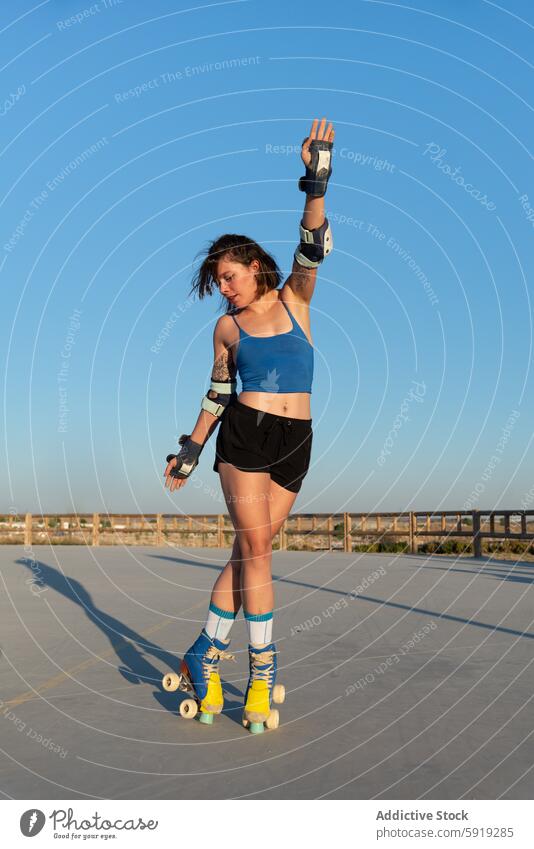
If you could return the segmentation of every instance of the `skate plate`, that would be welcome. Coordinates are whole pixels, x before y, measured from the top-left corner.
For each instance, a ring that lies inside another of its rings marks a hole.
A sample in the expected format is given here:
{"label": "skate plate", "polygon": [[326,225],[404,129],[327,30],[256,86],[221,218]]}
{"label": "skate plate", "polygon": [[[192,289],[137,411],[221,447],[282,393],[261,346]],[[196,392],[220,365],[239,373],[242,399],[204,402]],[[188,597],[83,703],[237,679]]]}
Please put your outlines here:
{"label": "skate plate", "polygon": [[182,665],[180,673],[167,672],[163,677],[162,682],[163,689],[167,692],[173,692],[180,691],[189,693],[193,693],[193,697],[181,701],[179,707],[179,712],[183,719],[193,719],[200,712],[199,721],[203,724],[211,725],[215,714],[202,710],[200,701],[196,695],[187,669],[182,662]]}

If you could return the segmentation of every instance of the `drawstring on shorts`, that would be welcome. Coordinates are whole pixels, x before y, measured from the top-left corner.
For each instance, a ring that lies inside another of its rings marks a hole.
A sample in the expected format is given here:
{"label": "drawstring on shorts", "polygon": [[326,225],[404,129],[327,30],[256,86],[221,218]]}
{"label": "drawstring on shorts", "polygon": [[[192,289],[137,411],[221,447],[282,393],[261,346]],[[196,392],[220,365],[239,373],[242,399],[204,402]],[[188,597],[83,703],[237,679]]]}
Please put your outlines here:
{"label": "drawstring on shorts", "polygon": [[270,424],[265,431],[260,449],[263,451],[270,437],[277,427],[280,435],[279,443],[277,447],[277,453],[279,457],[282,446],[287,447],[289,443],[290,428],[293,422],[289,419],[281,419],[280,417],[276,417]]}

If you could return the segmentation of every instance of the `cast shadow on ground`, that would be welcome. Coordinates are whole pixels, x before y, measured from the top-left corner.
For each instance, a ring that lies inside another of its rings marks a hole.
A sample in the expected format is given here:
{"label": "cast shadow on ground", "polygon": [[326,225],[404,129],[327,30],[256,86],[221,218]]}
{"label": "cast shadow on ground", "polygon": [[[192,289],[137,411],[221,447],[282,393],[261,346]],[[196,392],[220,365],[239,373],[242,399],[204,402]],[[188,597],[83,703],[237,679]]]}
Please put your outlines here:
{"label": "cast shadow on ground", "polygon": [[[489,561],[484,558],[478,558],[476,559],[471,559],[467,562],[476,566],[480,564],[480,568],[467,568],[464,560],[453,561],[455,566],[460,568],[445,567],[434,565],[429,565],[424,568],[426,568],[438,571],[455,572],[462,574],[475,574],[495,580],[529,584],[534,583],[534,563],[530,563],[526,561],[518,561],[511,566],[509,561],[497,561],[493,560]],[[508,565],[507,570],[504,565]]]}
{"label": "cast shadow on ground", "polygon": [[[153,694],[155,698],[164,709],[174,713],[178,710],[179,703],[188,696],[183,692],[168,693],[162,689],[162,672],[150,662],[147,656],[151,656],[161,661],[166,669],[177,670],[179,663],[178,657],[162,648],[113,616],[98,608],[94,603],[90,594],[78,580],[67,576],[57,569],[40,560],[20,558],[14,562],[27,568],[32,576],[32,582],[39,588],[50,588],[79,606],[93,625],[97,627],[108,640],[120,663],[117,668],[120,674],[131,684],[149,683],[156,688]],[[224,691],[243,699],[243,693],[229,682],[223,682]],[[240,722],[232,708],[233,703],[228,703],[226,710],[235,720]]]}
{"label": "cast shadow on ground", "polygon": [[[442,621],[449,621],[462,624],[467,624],[474,627],[534,640],[534,633],[526,632],[482,622],[467,618],[420,607],[416,607],[360,593],[354,599],[377,604],[390,608],[431,616]],[[326,587],[273,574],[273,581],[307,589],[314,589],[320,592],[334,594],[338,599],[347,595],[347,591],[330,587]],[[151,557],[185,565],[192,565],[198,568],[208,569],[220,572],[224,568],[210,563],[202,563],[197,560],[187,560],[183,558],[171,557],[167,555],[150,554]],[[423,564],[417,568],[437,568]],[[450,558],[451,562],[459,562],[454,558]],[[463,572],[464,570],[445,570]]]}

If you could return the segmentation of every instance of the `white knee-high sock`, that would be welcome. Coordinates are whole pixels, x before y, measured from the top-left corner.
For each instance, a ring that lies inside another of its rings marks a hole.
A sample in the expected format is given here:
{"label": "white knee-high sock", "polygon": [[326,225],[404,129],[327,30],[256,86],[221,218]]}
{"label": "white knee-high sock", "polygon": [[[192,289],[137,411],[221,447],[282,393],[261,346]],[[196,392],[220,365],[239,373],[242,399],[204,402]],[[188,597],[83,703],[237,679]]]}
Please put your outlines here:
{"label": "white knee-high sock", "polygon": [[207,620],[204,629],[208,635],[213,639],[215,638],[219,640],[226,641],[231,628],[235,620],[236,616],[235,612],[222,610],[212,603],[210,603]]}
{"label": "white knee-high sock", "polygon": [[273,642],[272,641],[273,611],[267,613],[259,614],[254,614],[244,611],[244,614],[247,625],[249,643],[254,646],[266,644]]}

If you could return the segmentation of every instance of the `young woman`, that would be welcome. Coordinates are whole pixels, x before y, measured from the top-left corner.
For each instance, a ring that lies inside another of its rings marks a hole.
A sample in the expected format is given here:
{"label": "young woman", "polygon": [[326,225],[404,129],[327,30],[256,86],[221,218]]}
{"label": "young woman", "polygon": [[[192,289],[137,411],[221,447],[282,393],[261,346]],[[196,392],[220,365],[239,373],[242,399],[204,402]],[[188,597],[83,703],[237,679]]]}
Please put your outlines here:
{"label": "young woman", "polygon": [[[314,121],[300,153],[307,170],[298,187],[307,194],[300,230],[300,246],[296,249],[291,274],[279,290],[282,275],[274,259],[247,236],[227,234],[212,242],[196,275],[192,289],[202,298],[216,287],[227,301],[227,311],[215,325],[212,383],[192,434],[180,436],[181,452],[167,457],[166,485],[173,491],[186,484],[209,437],[221,419],[217,437],[214,470],[218,472],[230,516],[236,532],[231,557],[213,588],[206,625],[182,661],[182,682],[193,689],[200,706],[200,720],[209,724],[224,705],[218,667],[219,659],[233,657],[227,652],[229,631],[242,604],[248,629],[250,675],[245,698],[243,722],[253,733],[278,724],[278,712],[271,709],[271,701],[283,701],[283,687],[275,685],[277,664],[275,644],[272,640],[273,594],[271,575],[272,540],[288,517],[309,467],[312,439],[310,400],[313,372],[313,349],[310,326],[310,303],[315,287],[318,266],[332,248],[332,236],[324,212],[324,196],[330,175],[334,129],[324,119]],[[242,392],[236,397],[236,373],[242,380]]]}

